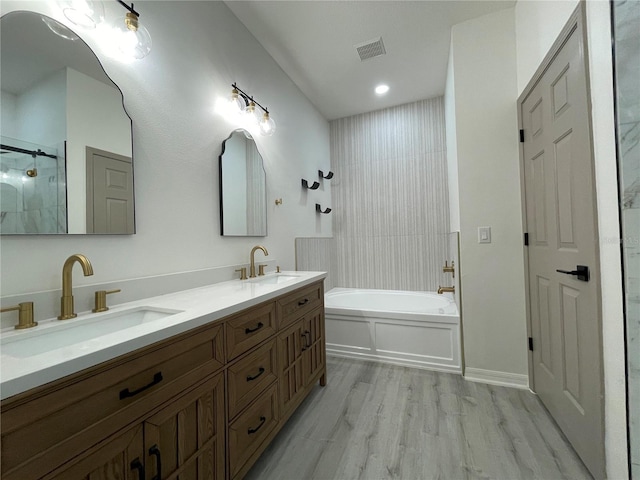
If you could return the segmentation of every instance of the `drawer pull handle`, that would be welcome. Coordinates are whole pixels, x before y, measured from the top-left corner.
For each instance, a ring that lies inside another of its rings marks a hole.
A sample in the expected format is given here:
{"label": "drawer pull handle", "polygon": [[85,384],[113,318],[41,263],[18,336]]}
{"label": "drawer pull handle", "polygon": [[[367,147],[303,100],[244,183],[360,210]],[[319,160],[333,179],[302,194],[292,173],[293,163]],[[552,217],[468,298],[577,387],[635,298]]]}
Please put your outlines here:
{"label": "drawer pull handle", "polygon": [[262,328],[265,325],[261,322],[259,322],[256,327],[252,329],[248,328],[245,329],[245,334],[247,334],[255,332]]}
{"label": "drawer pull handle", "polygon": [[139,458],[135,458],[131,463],[129,468],[133,471],[134,470],[138,470],[138,479],[141,480],[145,480],[145,472],[144,467],[141,462]]}
{"label": "drawer pull handle", "polygon": [[253,434],[257,432],[264,424],[266,421],[266,417],[262,416],[260,418],[260,422],[258,426],[254,428],[249,428],[248,430],[248,434]]}
{"label": "drawer pull handle", "polygon": [[252,381],[256,379],[262,375],[265,371],[265,368],[261,367],[260,366],[259,371],[256,375],[252,376],[248,375],[247,378],[246,376],[247,382]]}
{"label": "drawer pull handle", "polygon": [[306,345],[305,346],[306,348],[310,348],[311,346],[311,332],[308,330],[303,333],[303,334],[305,338]]}
{"label": "drawer pull handle", "polygon": [[306,305],[309,301],[309,300],[310,299],[306,298],[302,301],[298,302],[298,306],[300,306],[298,307]]}
{"label": "drawer pull handle", "polygon": [[152,382],[138,389],[131,391],[127,388],[119,392],[119,396],[120,400],[126,399],[127,398],[132,397],[152,387],[159,383],[163,380],[162,372],[157,372],[154,376]]}
{"label": "drawer pull handle", "polygon": [[159,449],[157,445],[153,445],[149,450],[149,455],[153,455],[156,456],[156,476],[153,477],[152,480],[162,480],[162,473],[161,454]]}

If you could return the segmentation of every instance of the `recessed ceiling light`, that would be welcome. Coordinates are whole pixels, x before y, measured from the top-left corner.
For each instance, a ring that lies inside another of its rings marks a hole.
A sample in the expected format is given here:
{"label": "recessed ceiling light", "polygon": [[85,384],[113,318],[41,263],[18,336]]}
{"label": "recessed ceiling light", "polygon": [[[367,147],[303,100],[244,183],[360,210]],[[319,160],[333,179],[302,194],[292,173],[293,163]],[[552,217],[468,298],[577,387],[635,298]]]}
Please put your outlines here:
{"label": "recessed ceiling light", "polygon": [[384,84],[380,84],[382,85],[378,85],[375,89],[375,93],[378,95],[381,95],[386,94],[389,90],[389,86]]}

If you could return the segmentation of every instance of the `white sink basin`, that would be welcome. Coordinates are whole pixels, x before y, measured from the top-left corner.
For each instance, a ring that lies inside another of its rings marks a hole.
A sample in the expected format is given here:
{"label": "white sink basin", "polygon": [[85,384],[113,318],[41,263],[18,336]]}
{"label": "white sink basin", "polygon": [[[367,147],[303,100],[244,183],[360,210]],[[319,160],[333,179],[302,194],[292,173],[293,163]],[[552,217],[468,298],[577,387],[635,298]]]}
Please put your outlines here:
{"label": "white sink basin", "polygon": [[27,331],[6,335],[1,339],[0,354],[18,358],[25,358],[73,345],[77,345],[90,340],[122,330],[158,320],[181,312],[182,311],[141,306],[117,312],[98,314],[94,318],[84,316],[72,320],[58,321],[53,321],[46,326],[36,327]]}
{"label": "white sink basin", "polygon": [[257,277],[250,280],[250,282],[264,285],[279,284],[283,283],[299,278],[299,276],[297,275],[284,274],[276,273],[277,274],[272,274],[261,277]]}

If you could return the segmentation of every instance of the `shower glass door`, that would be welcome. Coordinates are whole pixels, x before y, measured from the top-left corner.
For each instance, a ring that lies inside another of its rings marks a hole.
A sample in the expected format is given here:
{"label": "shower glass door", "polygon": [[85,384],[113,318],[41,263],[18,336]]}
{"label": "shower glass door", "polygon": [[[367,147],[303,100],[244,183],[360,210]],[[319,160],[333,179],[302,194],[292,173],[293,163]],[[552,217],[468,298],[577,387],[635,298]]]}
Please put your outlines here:
{"label": "shower glass door", "polygon": [[65,176],[65,163],[63,155],[59,153],[63,148],[35,144],[2,136],[1,140],[0,157],[0,234],[16,234],[33,233],[46,234],[67,233],[67,224]]}
{"label": "shower glass door", "polygon": [[627,376],[629,439],[629,447],[632,479],[640,480],[640,80],[640,3],[636,0],[618,0],[612,2],[612,25],[614,40],[614,57],[616,100],[616,120],[621,219],[622,223],[622,248],[624,272],[627,356]]}

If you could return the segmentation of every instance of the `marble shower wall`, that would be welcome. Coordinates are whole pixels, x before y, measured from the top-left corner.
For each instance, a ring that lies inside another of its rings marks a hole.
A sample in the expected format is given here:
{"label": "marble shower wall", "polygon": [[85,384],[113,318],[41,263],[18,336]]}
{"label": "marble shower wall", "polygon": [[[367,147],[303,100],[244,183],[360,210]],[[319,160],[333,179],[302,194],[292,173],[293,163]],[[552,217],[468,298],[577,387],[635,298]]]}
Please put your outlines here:
{"label": "marble shower wall", "polygon": [[622,240],[625,281],[625,304],[627,327],[627,351],[628,363],[629,419],[630,447],[633,479],[640,479],[640,85],[638,81],[640,74],[640,3],[634,0],[613,2],[615,53],[619,165],[621,189],[622,227],[623,236]]}
{"label": "marble shower wall", "polygon": [[[318,249],[317,264],[329,260],[332,286],[402,290],[433,291],[450,280],[440,269],[447,258],[449,217],[443,97],[438,97],[400,106],[332,121],[330,125],[331,142],[332,192],[333,240],[328,244],[326,239],[318,246],[309,239],[307,247]],[[305,241],[298,243],[299,259],[314,257],[302,245]]]}

